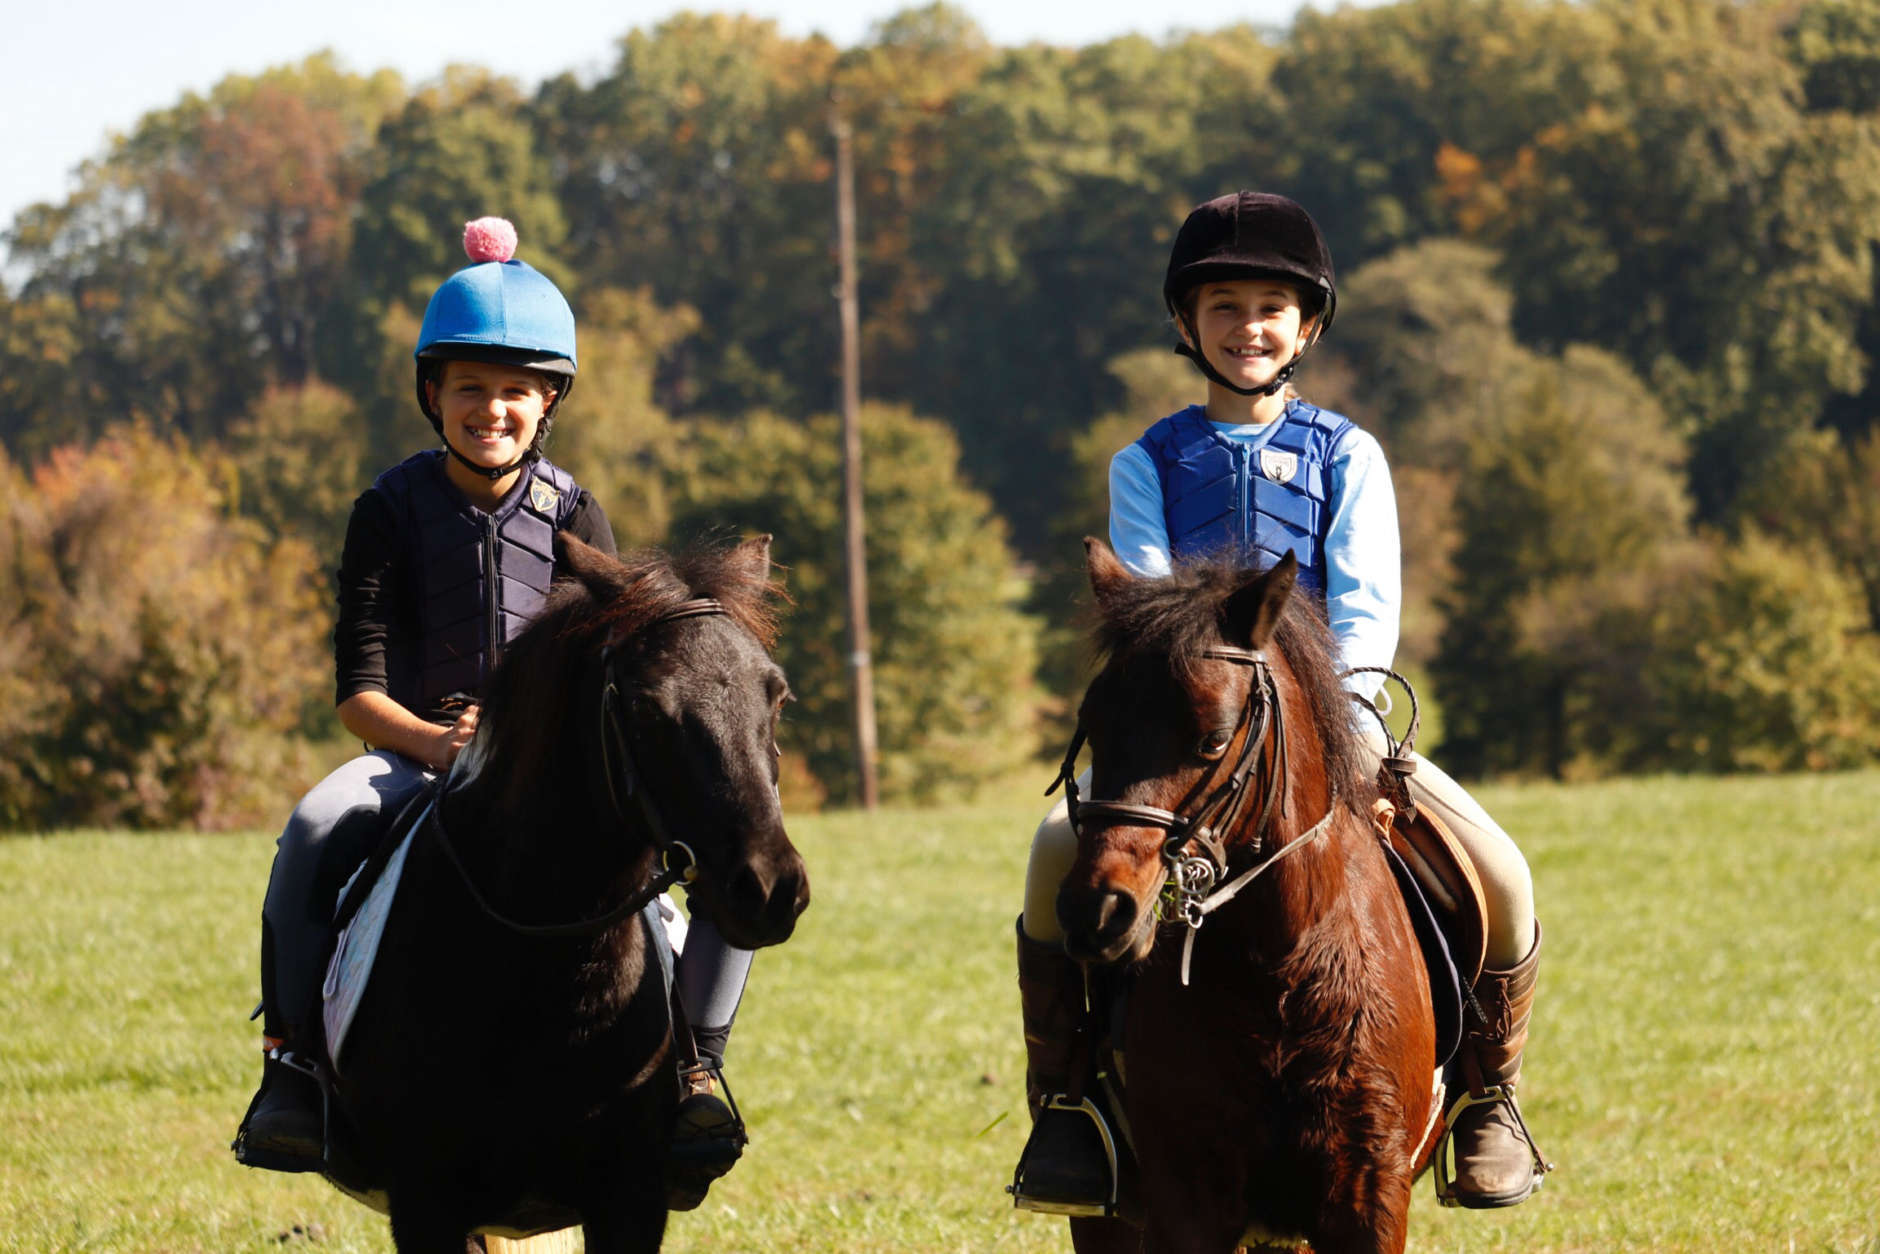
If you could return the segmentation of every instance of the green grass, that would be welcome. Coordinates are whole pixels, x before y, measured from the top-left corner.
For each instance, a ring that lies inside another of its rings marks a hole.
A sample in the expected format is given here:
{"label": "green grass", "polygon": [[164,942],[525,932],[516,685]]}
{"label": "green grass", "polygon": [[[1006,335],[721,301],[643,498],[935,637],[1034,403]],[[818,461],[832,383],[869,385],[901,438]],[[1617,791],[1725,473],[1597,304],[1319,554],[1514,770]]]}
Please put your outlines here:
{"label": "green grass", "polygon": [[[1529,1205],[1490,1214],[1441,1211],[1420,1184],[1410,1241],[1413,1251],[1790,1251],[1880,1254],[1880,985],[1880,773],[1768,779],[1626,781],[1595,786],[1485,789],[1482,798],[1521,842],[1533,865],[1548,938],[1524,1095],[1530,1121],[1559,1170]],[[1027,787],[999,803],[951,810],[801,818],[792,829],[811,866],[817,900],[792,944],[760,957],[732,1049],[733,1081],[755,1129],[750,1156],[698,1212],[674,1217],[666,1248],[675,1251],[1037,1251],[1069,1249],[1060,1222],[1011,1212],[1001,1191],[1022,1139],[1021,1056],[1010,948],[1029,829],[1043,806]],[[225,1150],[257,1071],[251,1008],[256,919],[273,843],[269,838],[76,834],[0,841],[0,1251],[389,1251],[384,1222],[313,1179],[244,1171]]]}

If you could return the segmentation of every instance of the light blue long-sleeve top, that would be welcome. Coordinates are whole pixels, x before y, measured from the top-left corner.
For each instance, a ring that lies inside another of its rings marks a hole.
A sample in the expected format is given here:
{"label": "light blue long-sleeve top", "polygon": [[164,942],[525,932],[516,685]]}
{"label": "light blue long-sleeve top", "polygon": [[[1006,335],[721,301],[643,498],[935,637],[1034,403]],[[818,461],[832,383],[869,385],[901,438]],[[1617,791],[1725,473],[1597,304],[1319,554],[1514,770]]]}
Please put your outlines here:
{"label": "light blue long-sleeve top", "polygon": [[[1390,666],[1398,640],[1402,601],[1399,535],[1394,491],[1385,457],[1375,438],[1351,425],[1334,448],[1329,469],[1331,511],[1324,545],[1327,615],[1344,667]],[[1138,576],[1157,577],[1170,573],[1171,559],[1159,476],[1150,455],[1135,442],[1115,454],[1110,465],[1110,539],[1118,558]],[[1254,451],[1267,442],[1286,419],[1264,424],[1212,424],[1221,437]],[[1369,699],[1383,683],[1380,675],[1351,675],[1345,686]]]}

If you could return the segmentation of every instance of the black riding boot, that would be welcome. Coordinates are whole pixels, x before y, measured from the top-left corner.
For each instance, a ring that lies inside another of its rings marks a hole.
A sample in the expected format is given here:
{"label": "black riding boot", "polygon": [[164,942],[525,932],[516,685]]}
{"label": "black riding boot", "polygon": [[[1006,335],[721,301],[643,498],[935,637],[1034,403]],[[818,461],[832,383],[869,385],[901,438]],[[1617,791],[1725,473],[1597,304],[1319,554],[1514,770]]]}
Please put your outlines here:
{"label": "black riding boot", "polygon": [[681,1094],[668,1153],[666,1179],[669,1210],[692,1210],[701,1204],[711,1184],[729,1172],[741,1157],[750,1138],[723,1074],[725,1052],[752,963],[752,953],[729,945],[708,920],[692,922],[675,974],[675,1044],[680,1057]]}
{"label": "black riding boot", "polygon": [[317,1171],[323,1167],[325,1132],[325,1102],[320,1086],[297,1055],[295,1042],[305,1037],[285,1026],[278,1009],[272,932],[264,920],[262,954],[264,1071],[262,1079],[232,1146],[238,1161],[248,1166],[286,1172]]}
{"label": "black riding boot", "polygon": [[1055,946],[1027,937],[1020,919],[1017,934],[1018,974],[1027,1053],[1027,1101],[1034,1123],[1009,1189],[1017,1208],[1071,1216],[1102,1216],[1116,1213],[1117,1149],[1107,1116],[1084,1090],[1080,1071],[1087,1066],[1084,1040],[1085,983],[1082,968]]}
{"label": "black riding boot", "polygon": [[703,1202],[711,1184],[729,1172],[741,1157],[749,1137],[736,1108],[715,1090],[723,1078],[720,1063],[703,1060],[682,1070],[680,1103],[676,1115],[674,1133],[668,1149],[666,1180],[668,1210],[693,1210]]}

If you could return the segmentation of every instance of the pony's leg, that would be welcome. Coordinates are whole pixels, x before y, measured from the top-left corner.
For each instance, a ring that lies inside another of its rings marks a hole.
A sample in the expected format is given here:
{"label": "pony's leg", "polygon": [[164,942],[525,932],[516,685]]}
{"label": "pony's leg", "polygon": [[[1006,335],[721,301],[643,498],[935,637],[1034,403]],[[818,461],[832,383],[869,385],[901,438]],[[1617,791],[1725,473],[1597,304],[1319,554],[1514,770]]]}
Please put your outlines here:
{"label": "pony's leg", "polygon": [[399,1254],[483,1254],[485,1247],[481,1239],[469,1233],[461,1220],[429,1206],[401,1206],[394,1202],[391,1207],[391,1229],[394,1245]]}
{"label": "pony's leg", "polygon": [[[624,1157],[591,1162],[591,1173],[579,1184],[579,1196],[585,1254],[654,1254],[661,1246],[668,1218],[664,1174],[653,1163]],[[621,1131],[622,1136],[649,1136],[644,1129]]]}
{"label": "pony's leg", "polygon": [[655,1254],[660,1249],[668,1217],[662,1198],[636,1196],[624,1199],[627,1204],[611,1206],[602,1211],[590,1211],[584,1218],[582,1228],[585,1254]]}
{"label": "pony's leg", "polygon": [[1208,1193],[1196,1192],[1171,1197],[1166,1194],[1152,1197],[1145,1190],[1145,1212],[1140,1249],[1145,1254],[1231,1254],[1238,1249],[1246,1228],[1246,1219],[1232,1203],[1222,1206],[1220,1198]]}
{"label": "pony's leg", "polygon": [[1109,1218],[1071,1218],[1069,1222],[1074,1250],[1079,1254],[1142,1254],[1145,1249],[1141,1230],[1121,1219]]}
{"label": "pony's leg", "polygon": [[1366,1174],[1335,1183],[1319,1216],[1318,1229],[1311,1248],[1315,1254],[1403,1254],[1406,1247],[1408,1219],[1413,1181],[1406,1175]]}

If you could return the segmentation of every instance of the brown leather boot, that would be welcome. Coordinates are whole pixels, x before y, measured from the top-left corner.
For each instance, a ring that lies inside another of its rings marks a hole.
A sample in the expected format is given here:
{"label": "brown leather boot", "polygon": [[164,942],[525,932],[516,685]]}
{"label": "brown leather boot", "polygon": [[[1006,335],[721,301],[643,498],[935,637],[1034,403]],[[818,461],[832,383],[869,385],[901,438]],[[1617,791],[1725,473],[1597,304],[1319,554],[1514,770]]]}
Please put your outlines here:
{"label": "brown leather boot", "polygon": [[1439,1194],[1444,1204],[1479,1209],[1513,1206],[1529,1198],[1551,1166],[1541,1155],[1525,1125],[1515,1097],[1534,999],[1541,931],[1537,922],[1533,948],[1518,965],[1509,971],[1484,970],[1473,987],[1473,1000],[1488,1022],[1482,1022],[1472,1007],[1455,1068],[1468,1091],[1451,1107],[1450,1119],[1455,1168],[1453,1181],[1439,1181]]}
{"label": "brown leather boot", "polygon": [[1106,1115],[1085,1093],[1079,1072],[1085,1065],[1083,1034],[1085,994],[1083,970],[1056,945],[1039,942],[1024,934],[1021,917],[1017,931],[1018,977],[1027,1052],[1027,1102],[1034,1124],[1009,1189],[1018,1208],[1063,1215],[1100,1216],[1116,1212],[1116,1147]]}

